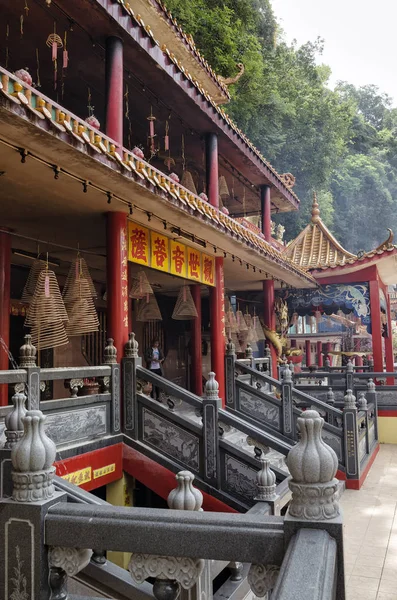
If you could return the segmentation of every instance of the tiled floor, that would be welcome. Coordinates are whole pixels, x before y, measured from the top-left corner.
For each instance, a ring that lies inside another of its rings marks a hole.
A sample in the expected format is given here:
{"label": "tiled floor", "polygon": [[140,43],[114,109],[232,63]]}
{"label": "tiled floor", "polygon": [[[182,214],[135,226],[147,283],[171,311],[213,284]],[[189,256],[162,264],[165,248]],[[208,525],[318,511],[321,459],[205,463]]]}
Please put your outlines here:
{"label": "tiled floor", "polygon": [[344,525],[345,574],[347,590],[347,600],[397,600],[397,445],[381,445],[379,453],[360,491],[346,490],[342,496],[341,503],[343,509]]}

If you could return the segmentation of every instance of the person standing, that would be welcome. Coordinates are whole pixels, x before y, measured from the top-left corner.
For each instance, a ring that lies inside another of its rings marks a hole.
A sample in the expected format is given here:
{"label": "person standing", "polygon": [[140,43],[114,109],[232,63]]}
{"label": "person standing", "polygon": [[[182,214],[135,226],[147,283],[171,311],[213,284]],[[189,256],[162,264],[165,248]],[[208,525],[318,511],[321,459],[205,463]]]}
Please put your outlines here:
{"label": "person standing", "polygon": [[[158,339],[153,339],[151,346],[145,352],[145,359],[147,364],[147,368],[154,373],[161,376],[163,375],[162,365],[164,361],[164,355],[162,350]],[[160,399],[160,390],[157,386],[153,386],[151,395],[155,399],[159,401]]]}

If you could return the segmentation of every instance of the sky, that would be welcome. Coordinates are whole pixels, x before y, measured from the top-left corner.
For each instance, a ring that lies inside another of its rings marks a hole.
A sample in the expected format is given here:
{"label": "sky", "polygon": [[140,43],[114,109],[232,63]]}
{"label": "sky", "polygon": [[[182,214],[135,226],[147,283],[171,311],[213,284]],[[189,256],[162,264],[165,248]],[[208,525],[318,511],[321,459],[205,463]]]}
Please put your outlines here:
{"label": "sky", "polygon": [[325,40],[324,52],[319,61],[328,65],[332,68],[331,87],[340,79],[358,86],[374,84],[393,98],[393,105],[397,107],[397,2],[393,0],[271,0],[273,8],[288,41],[296,39],[299,44],[314,40],[319,36]]}

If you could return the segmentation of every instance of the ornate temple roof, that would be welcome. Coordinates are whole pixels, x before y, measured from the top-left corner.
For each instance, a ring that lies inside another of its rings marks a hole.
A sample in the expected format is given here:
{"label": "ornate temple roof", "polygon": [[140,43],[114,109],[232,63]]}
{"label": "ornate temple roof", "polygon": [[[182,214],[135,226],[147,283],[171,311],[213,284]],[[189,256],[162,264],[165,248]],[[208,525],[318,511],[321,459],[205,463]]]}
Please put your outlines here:
{"label": "ornate temple roof", "polygon": [[362,252],[356,255],[343,248],[326,226],[321,219],[319,206],[315,192],[313,198],[311,221],[304,229],[284,250],[284,256],[288,258],[296,265],[307,270],[328,269],[333,269],[346,266],[352,266],[362,261],[368,262],[368,259],[379,256],[386,252],[393,252],[397,249],[393,244],[393,233],[389,228],[389,236],[380,246],[366,253]]}

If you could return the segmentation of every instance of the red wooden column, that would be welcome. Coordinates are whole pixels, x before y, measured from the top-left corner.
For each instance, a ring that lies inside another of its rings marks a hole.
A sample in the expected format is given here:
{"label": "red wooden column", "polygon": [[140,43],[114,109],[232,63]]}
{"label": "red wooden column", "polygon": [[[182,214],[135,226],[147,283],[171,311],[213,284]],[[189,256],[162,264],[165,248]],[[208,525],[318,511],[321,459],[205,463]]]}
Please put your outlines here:
{"label": "red wooden column", "polygon": [[[275,300],[274,281],[270,280],[265,280],[263,283],[264,305],[264,324],[272,330],[276,330]],[[267,185],[261,185],[261,203],[262,225],[262,232],[266,240],[270,242],[271,238],[271,188]],[[277,379],[277,355],[274,346],[270,343],[270,347],[272,362],[272,376]]]}
{"label": "red wooden column", "polygon": [[218,152],[218,140],[217,135],[213,133],[207,134],[205,139],[206,153],[206,182],[207,194],[210,204],[219,209],[219,175]]}
{"label": "red wooden column", "polygon": [[[4,343],[0,348],[0,370],[8,370],[9,366],[9,359],[5,349],[9,347],[10,333],[10,286],[11,264],[11,235],[4,233],[0,233],[0,335]],[[8,403],[8,385],[4,384],[0,386],[0,406],[6,406]]]}
{"label": "red wooden column", "polygon": [[191,369],[191,391],[197,395],[201,396],[203,391],[202,386],[202,325],[201,302],[201,288],[199,284],[195,284],[190,286],[193,300],[197,311],[198,317],[191,320],[191,362],[192,360]]}
{"label": "red wooden column", "polygon": [[321,341],[317,341],[317,363],[318,367],[323,367],[323,360],[322,347],[322,343]]}
{"label": "red wooden column", "polygon": [[224,360],[225,348],[224,325],[224,319],[225,315],[224,308],[224,287],[223,258],[218,256],[215,260],[215,266],[216,286],[210,288],[210,321],[211,329],[210,333],[211,347],[211,369],[216,375],[216,379],[219,385],[219,396],[222,401],[222,406],[225,406],[225,367]]}
{"label": "red wooden column", "polygon": [[330,354],[332,350],[332,344],[331,342],[327,342],[326,345],[326,352],[327,356],[331,361],[331,354]]}
{"label": "red wooden column", "polygon": [[[215,271],[216,287],[209,287],[210,312],[211,334],[210,338],[211,342],[211,368],[215,373],[217,381],[219,385],[219,396],[222,400],[222,405],[225,406],[225,372],[224,359],[225,349],[224,326],[224,287],[223,258],[217,257],[215,260]],[[217,135],[213,133],[206,134],[206,173],[207,193],[210,204],[216,208],[219,208],[219,177],[218,154],[218,142]]]}
{"label": "red wooden column", "polygon": [[[391,319],[390,302],[390,298],[386,287],[385,292],[387,307],[387,316],[388,328],[387,332],[388,334],[385,339],[386,369],[387,372],[395,372],[394,365],[393,337]],[[394,378],[387,378],[387,385],[394,385]]]}
{"label": "red wooden column", "polygon": [[111,212],[107,214],[107,336],[113,338],[115,347],[117,348],[117,357],[119,362],[123,356],[125,343],[128,341],[129,325],[128,271],[127,240],[127,217],[125,213],[117,212]]}
{"label": "red wooden column", "polygon": [[115,141],[120,148],[123,144],[123,43],[121,39],[117,37],[108,37],[106,41],[105,71],[106,89],[105,107],[106,123],[106,135]]}
{"label": "red wooden column", "polygon": [[370,300],[371,318],[372,340],[374,367],[374,372],[383,372],[383,359],[382,336],[382,328],[380,312],[379,284],[377,280],[369,281]]}
{"label": "red wooden column", "polygon": [[306,361],[306,365],[307,367],[311,366],[311,344],[310,340],[305,340],[305,349]]}

